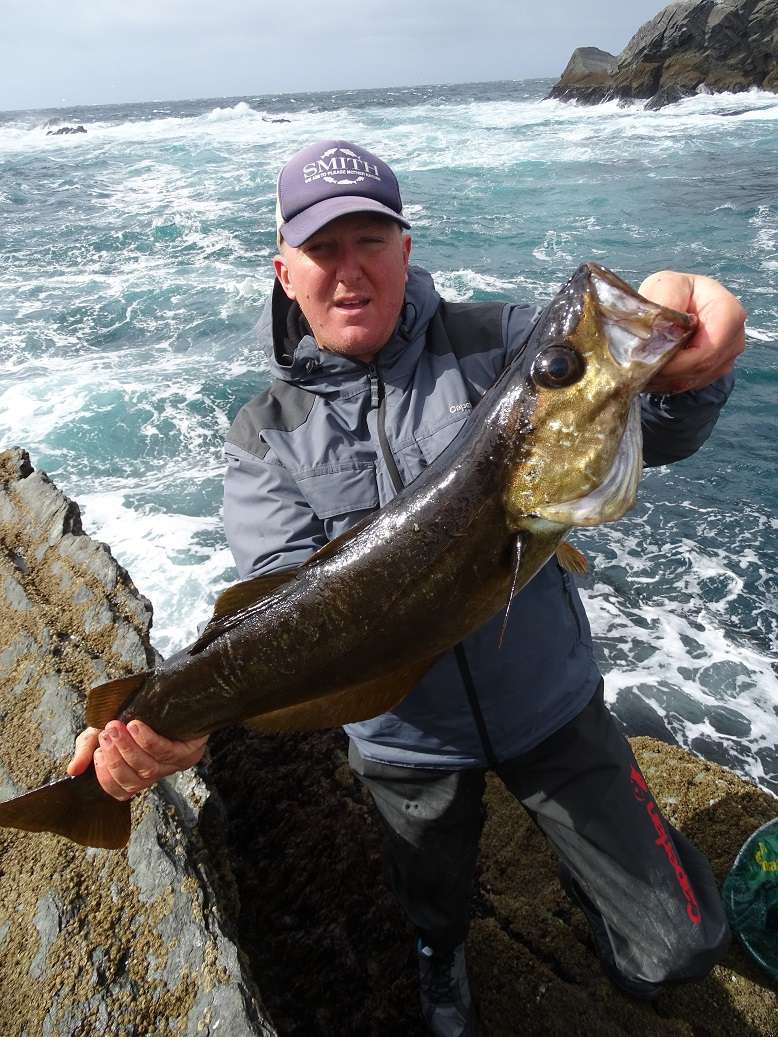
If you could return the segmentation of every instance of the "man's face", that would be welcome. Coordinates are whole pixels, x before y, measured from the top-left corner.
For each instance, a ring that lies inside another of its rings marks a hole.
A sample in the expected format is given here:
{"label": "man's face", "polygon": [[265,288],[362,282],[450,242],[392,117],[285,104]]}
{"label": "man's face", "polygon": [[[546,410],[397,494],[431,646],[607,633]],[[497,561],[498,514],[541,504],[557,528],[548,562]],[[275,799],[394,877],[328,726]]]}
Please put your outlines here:
{"label": "man's face", "polygon": [[367,214],[352,214],[331,221],[297,248],[283,243],[281,254],[274,259],[275,271],[288,297],[298,302],[320,347],[368,362],[389,340],[398,321],[403,304],[411,241],[396,222],[389,218]]}

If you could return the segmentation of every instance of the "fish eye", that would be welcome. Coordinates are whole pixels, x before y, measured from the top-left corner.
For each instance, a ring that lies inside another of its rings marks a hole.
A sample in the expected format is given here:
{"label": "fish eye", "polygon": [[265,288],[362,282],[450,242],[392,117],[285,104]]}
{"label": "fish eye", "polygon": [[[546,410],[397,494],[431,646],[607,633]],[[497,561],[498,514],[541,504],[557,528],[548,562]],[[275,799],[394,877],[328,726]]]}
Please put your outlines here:
{"label": "fish eye", "polygon": [[545,349],[536,356],[531,369],[531,377],[537,385],[550,389],[566,387],[575,383],[582,377],[586,365],[580,354],[574,349],[565,345],[552,345]]}

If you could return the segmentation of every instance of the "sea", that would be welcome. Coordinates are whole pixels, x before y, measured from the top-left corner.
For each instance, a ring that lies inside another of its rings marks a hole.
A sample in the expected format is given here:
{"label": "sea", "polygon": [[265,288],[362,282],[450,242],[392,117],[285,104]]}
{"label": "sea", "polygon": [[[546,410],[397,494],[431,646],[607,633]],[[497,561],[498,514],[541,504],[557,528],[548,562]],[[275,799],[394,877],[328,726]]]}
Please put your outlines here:
{"label": "sea", "polygon": [[[252,330],[273,282],[275,175],[291,152],[319,137],[357,141],[389,160],[399,177],[413,233],[415,262],[432,272],[441,294],[449,300],[547,301],[582,260],[602,262],[636,285],[651,271],[670,268],[712,275],[737,294],[748,310],[747,349],[737,364],[738,384],[709,442],[690,460],[646,472],[635,509],[619,522],[573,536],[593,565],[583,589],[610,706],[631,733],[655,735],[721,762],[778,795],[777,539],[778,345],[778,95],[762,92],[695,96],[656,112],[609,102],[592,108],[546,99],[552,80],[522,81],[204,99],[0,113],[0,448],[19,444],[80,507],[86,532],[105,542],[154,606],[153,640],[163,655],[185,646],[209,613],[216,595],[237,578],[221,525],[222,441],[238,408],[270,382]],[[86,133],[58,135],[51,131],[80,124]]]}

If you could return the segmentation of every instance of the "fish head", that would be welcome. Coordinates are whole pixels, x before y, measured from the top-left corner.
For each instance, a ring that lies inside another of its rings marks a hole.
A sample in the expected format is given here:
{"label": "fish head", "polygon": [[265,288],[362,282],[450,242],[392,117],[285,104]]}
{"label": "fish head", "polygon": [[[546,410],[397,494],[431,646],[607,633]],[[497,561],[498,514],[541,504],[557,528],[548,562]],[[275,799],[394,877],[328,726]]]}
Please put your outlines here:
{"label": "fish head", "polygon": [[563,526],[592,525],[617,519],[633,506],[642,467],[642,442],[639,396],[653,377],[694,333],[696,318],[649,302],[612,272],[591,262],[581,266],[547,307],[519,361],[519,380],[526,401],[521,418],[521,447],[506,490],[506,512],[519,525],[526,525],[527,517]]}

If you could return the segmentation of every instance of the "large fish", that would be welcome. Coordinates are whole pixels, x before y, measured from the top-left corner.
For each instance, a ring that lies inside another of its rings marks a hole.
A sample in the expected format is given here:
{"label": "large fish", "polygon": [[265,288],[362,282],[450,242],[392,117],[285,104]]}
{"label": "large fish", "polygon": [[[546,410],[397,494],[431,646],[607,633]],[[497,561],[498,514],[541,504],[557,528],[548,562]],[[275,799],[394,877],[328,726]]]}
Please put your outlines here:
{"label": "large fish", "polygon": [[[291,731],[338,725],[375,716],[399,703],[436,659],[500,610],[556,551],[564,564],[575,566],[579,554],[563,541],[571,527],[616,520],[634,504],[642,463],[639,392],[692,333],[695,319],[648,302],[607,269],[591,264],[581,266],[548,306],[525,348],[488,391],[453,444],[393,501],[317,552],[299,568],[242,582],[219,596],[212,620],[196,642],[152,670],[103,684],[89,692],[86,711],[87,724],[101,729],[110,719],[140,719],[165,736],[189,739],[241,721],[261,731]],[[82,776],[59,780],[0,805],[0,826],[58,833],[85,845],[120,848],[130,836],[130,806],[103,793],[91,766]]]}

